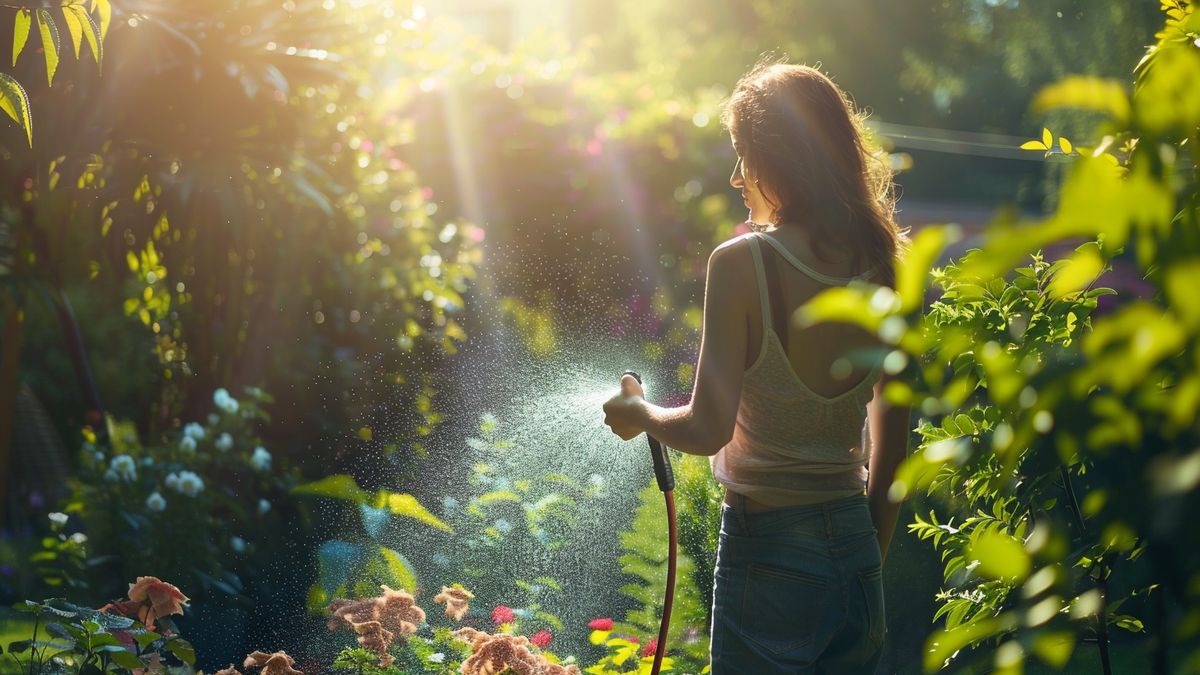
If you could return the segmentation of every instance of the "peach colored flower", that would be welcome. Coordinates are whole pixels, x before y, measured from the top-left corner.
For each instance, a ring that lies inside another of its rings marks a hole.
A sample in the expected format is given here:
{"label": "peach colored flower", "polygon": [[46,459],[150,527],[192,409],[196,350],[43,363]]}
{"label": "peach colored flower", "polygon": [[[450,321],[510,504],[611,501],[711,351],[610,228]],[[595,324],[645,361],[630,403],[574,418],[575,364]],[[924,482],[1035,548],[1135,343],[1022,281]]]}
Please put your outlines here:
{"label": "peach colored flower", "polygon": [[214,675],[244,675],[235,668],[234,668],[232,664],[230,666],[224,669],[215,672]]}
{"label": "peach colored flower", "polygon": [[471,644],[472,653],[461,664],[461,675],[497,675],[507,670],[516,675],[580,675],[579,669],[575,665],[565,666],[551,663],[542,656],[534,653],[529,649],[530,641],[525,637],[506,634],[493,635],[467,627],[456,630],[454,636],[458,639]]}
{"label": "peach colored flower", "polygon": [[190,601],[176,586],[151,576],[143,576],[137,578],[136,582],[130,585],[128,596],[132,602],[150,605],[151,610],[142,621],[148,628],[152,628],[154,619],[177,614],[183,615],[183,607]]}
{"label": "peach colored flower", "polygon": [[304,675],[302,671],[293,669],[294,659],[281,650],[270,654],[259,651],[255,651],[247,656],[243,664],[243,668],[261,667],[261,675]]}
{"label": "peach colored flower", "polygon": [[380,667],[387,667],[395,659],[387,652],[393,641],[407,634],[415,633],[418,627],[425,619],[425,611],[416,605],[413,596],[402,590],[394,590],[384,585],[382,596],[359,600],[335,599],[327,608],[333,615],[327,624],[331,630],[348,628],[358,634],[358,644],[378,655]]}
{"label": "peach colored flower", "polygon": [[446,603],[445,614],[456,621],[461,621],[463,616],[469,611],[468,602],[475,596],[470,591],[458,585],[450,587],[443,586],[441,592],[434,597],[434,602],[438,604]]}

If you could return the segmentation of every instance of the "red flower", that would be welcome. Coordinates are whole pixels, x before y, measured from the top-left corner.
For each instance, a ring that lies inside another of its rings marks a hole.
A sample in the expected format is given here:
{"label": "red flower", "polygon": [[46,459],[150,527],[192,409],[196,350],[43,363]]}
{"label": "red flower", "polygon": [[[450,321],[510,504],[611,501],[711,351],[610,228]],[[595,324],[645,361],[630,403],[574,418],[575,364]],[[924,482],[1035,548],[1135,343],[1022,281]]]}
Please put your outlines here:
{"label": "red flower", "polygon": [[654,656],[657,650],[658,640],[655,638],[648,641],[641,651],[641,657],[650,657]]}
{"label": "red flower", "polygon": [[498,625],[512,623],[515,618],[515,614],[512,609],[503,605],[501,605],[494,608],[492,612],[492,618],[494,623]]}
{"label": "red flower", "polygon": [[531,635],[529,639],[531,643],[540,648],[544,649],[552,642],[553,636],[551,632],[545,628]]}
{"label": "red flower", "polygon": [[614,623],[611,618],[597,618],[587,623],[588,627],[594,630],[600,630],[605,631],[612,630]]}

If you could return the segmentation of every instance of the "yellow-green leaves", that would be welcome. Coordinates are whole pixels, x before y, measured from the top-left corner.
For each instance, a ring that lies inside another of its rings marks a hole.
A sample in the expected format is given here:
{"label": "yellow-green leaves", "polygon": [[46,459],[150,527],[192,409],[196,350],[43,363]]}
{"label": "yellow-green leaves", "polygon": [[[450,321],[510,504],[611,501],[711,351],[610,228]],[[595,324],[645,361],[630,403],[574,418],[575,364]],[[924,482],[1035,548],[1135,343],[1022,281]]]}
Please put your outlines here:
{"label": "yellow-green leaves", "polygon": [[386,493],[380,491],[386,506],[391,514],[412,518],[428,525],[447,532],[452,532],[450,526],[423,507],[412,494]]}
{"label": "yellow-green leaves", "polygon": [[1070,76],[1040,89],[1031,106],[1036,113],[1058,108],[1076,108],[1105,113],[1119,123],[1127,122],[1131,113],[1130,101],[1123,85],[1116,80],[1087,76]]}
{"label": "yellow-green leaves", "polygon": [[27,95],[24,90],[15,79],[4,73],[0,73],[0,109],[4,112],[26,131],[28,144],[32,147],[32,133],[30,103]]}
{"label": "yellow-green leaves", "polygon": [[48,84],[52,86],[55,73],[59,64],[60,36],[58,28],[49,10],[39,8],[36,12],[38,26],[44,52]]}
{"label": "yellow-green leaves", "polygon": [[907,314],[923,306],[925,292],[930,276],[930,271],[946,246],[960,239],[961,231],[955,226],[925,228],[914,237],[911,247],[898,266],[896,288],[901,302],[900,313]]}
{"label": "yellow-green leaves", "polygon": [[1104,270],[1106,263],[1100,251],[1100,246],[1095,242],[1090,242],[1081,246],[1067,259],[1058,268],[1049,286],[1049,292],[1053,297],[1060,298],[1083,289],[1092,283]]}
{"label": "yellow-green leaves", "polygon": [[1056,143],[1053,134],[1048,128],[1044,128],[1041,139],[1035,139],[1027,141],[1020,146],[1020,149],[1025,150],[1043,151],[1048,155],[1054,152],[1057,144],[1058,151],[1065,155],[1070,155],[1075,150],[1073,145],[1066,137],[1060,137]]}
{"label": "yellow-green leaves", "polygon": [[14,27],[14,33],[12,55],[12,62],[14,66],[27,41],[32,23],[32,14],[30,9],[22,9],[15,12]]}
{"label": "yellow-green leaves", "polygon": [[1155,133],[1181,132],[1187,134],[1200,124],[1200,50],[1191,47],[1169,46],[1158,50],[1149,66],[1144,72],[1135,94],[1135,109],[1142,126],[1148,131]]}
{"label": "yellow-green leaves", "polygon": [[968,547],[969,555],[975,560],[980,561],[976,571],[983,577],[1020,583],[1027,577],[1031,569],[1031,560],[1020,542],[1003,531],[995,530],[986,530]]}
{"label": "yellow-green leaves", "polygon": [[98,18],[100,38],[102,42],[107,36],[107,31],[111,21],[111,5],[109,0],[91,0],[90,11],[95,12]]}
{"label": "yellow-green leaves", "polygon": [[80,58],[82,41],[86,40],[98,66],[102,67],[103,53],[103,45],[100,28],[85,8],[80,4],[68,4],[63,7],[64,18],[73,47],[76,59]]}

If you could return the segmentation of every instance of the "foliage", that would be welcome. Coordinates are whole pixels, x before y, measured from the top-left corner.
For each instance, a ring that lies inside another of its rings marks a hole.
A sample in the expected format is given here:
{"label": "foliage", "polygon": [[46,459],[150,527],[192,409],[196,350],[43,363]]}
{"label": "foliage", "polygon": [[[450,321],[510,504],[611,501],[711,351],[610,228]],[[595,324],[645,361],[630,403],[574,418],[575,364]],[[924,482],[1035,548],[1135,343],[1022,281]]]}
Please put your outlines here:
{"label": "foliage", "polygon": [[330,498],[348,502],[357,513],[359,537],[352,541],[337,539],[326,541],[318,547],[318,580],[308,593],[309,610],[323,609],[335,597],[370,597],[382,583],[409,590],[418,588],[418,579],[413,565],[405,556],[382,542],[397,516],[416,520],[426,526],[452,532],[450,527],[423,507],[412,495],[381,490],[371,494],[360,488],[350,475],[338,474],[292,488],[293,494]]}
{"label": "foliage", "polygon": [[[433,558],[469,583],[484,605],[506,603],[514,612],[512,631],[527,634],[543,629],[557,633],[563,630],[563,622],[551,609],[562,600],[580,596],[585,590],[576,586],[578,576],[566,573],[581,516],[594,510],[604,493],[604,482],[598,474],[583,480],[558,472],[544,472],[521,465],[518,458],[529,454],[504,435],[499,421],[489,413],[480,417],[478,436],[466,439],[472,469],[466,485],[458,493],[462,498],[446,495],[441,509],[457,534],[453,541],[439,540]],[[538,576],[530,573],[531,561],[537,561],[537,568],[550,573]]]}
{"label": "foliage", "polygon": [[[103,66],[103,46],[111,18],[110,0],[80,0],[63,3],[57,7],[62,18],[57,18],[51,8],[18,6],[7,8],[14,10],[13,26],[12,65],[15,66],[20,56],[29,44],[28,39],[35,21],[44,59],[48,86],[52,86],[62,50],[60,25],[64,26],[74,48],[74,55],[77,60],[81,57],[81,45],[85,40],[98,69]],[[5,73],[0,73],[0,108],[25,131],[29,146],[33,146],[32,113],[28,94],[16,79]]]}
{"label": "foliage", "polygon": [[[639,493],[639,503],[629,530],[621,533],[622,555],[617,559],[623,573],[635,580],[621,587],[621,592],[634,599],[638,605],[626,614],[625,621],[616,624],[615,630],[628,635],[642,638],[644,644],[657,637],[663,608],[667,565],[667,541],[663,534],[666,522],[666,509],[662,494],[653,482]],[[671,626],[668,633],[668,653],[674,653],[677,667],[686,672],[696,672],[706,664],[708,656],[707,626],[709,608],[703,604],[701,588],[711,585],[711,578],[699,581],[694,573],[695,564],[689,550],[678,551]],[[598,670],[597,673],[622,672],[614,669],[621,666],[633,648],[613,640],[625,639],[618,636],[601,641],[609,648],[610,654],[599,664],[610,670]],[[716,554],[714,549],[701,551],[701,555],[710,557]]]}
{"label": "foliage", "polygon": [[[213,397],[216,410],[201,423],[191,422],[161,442],[143,445],[131,423],[108,419],[108,433],[102,439],[87,428],[79,462],[80,472],[59,514],[50,515],[57,535],[43,540],[43,550],[33,555],[47,585],[108,594],[113,580],[147,571],[158,576],[184,580],[185,586],[229,596],[230,601],[242,600],[279,544],[284,522],[289,516],[287,491],[298,477],[262,446],[255,427],[271,420],[264,406],[273,400],[267,393],[250,387],[239,401],[220,388]],[[133,556],[128,552],[145,550],[148,542],[171,542],[155,548],[154,556]],[[67,535],[68,517],[76,523],[77,532]]]}
{"label": "foliage", "polygon": [[[100,673],[145,672],[148,667],[161,670],[171,661],[183,664],[189,673],[196,660],[192,645],[178,635],[174,625],[168,616],[154,616],[153,611],[155,604],[148,597],[140,601],[117,601],[99,610],[79,606],[62,599],[51,599],[40,603],[28,600],[13,606],[17,611],[31,614],[34,619],[30,639],[13,642],[8,645],[8,654],[21,673]],[[145,623],[133,617],[148,617]],[[39,631],[44,631],[45,637],[39,638]]]}
{"label": "foliage", "polygon": [[[1083,107],[1106,117],[1103,140],[1093,148],[1081,148],[1061,189],[1056,212],[1043,222],[1002,224],[992,229],[982,247],[958,263],[932,272],[941,297],[925,316],[919,313],[930,267],[953,231],[933,228],[918,235],[900,272],[897,290],[859,288],[828,291],[806,308],[810,319],[851,321],[873,330],[892,348],[884,368],[900,377],[884,390],[890,401],[916,405],[923,414],[921,447],[904,463],[892,488],[894,498],[929,492],[940,506],[910,526],[942,551],[947,585],[939,615],[946,621],[928,640],[925,668],[936,671],[966,648],[989,644],[996,672],[1019,672],[1028,654],[1056,668],[1064,666],[1080,636],[1096,641],[1108,669],[1109,626],[1151,634],[1152,670],[1167,673],[1168,640],[1193,664],[1200,616],[1195,597],[1200,552],[1183,516],[1197,508],[1200,472],[1196,472],[1200,381],[1195,365],[1200,349],[1200,311],[1194,291],[1200,281],[1200,181],[1195,154],[1200,125],[1197,75],[1200,71],[1200,20],[1189,3],[1167,0],[1165,26],[1141,63],[1131,98],[1118,83],[1080,87],[1079,80],[1050,87],[1037,98],[1042,107]],[[1098,277],[1128,250],[1154,290],[1095,317]],[[1054,264],[1046,264],[1036,250],[1086,240]],[[1033,265],[1012,271],[1010,266],[1033,253]]]}

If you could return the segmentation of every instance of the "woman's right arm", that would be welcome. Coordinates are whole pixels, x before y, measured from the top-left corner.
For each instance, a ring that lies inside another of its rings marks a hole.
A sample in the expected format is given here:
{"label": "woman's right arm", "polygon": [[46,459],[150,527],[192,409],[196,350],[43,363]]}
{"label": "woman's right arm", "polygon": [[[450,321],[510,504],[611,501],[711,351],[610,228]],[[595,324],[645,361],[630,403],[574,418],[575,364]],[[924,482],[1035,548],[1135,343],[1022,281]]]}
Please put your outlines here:
{"label": "woman's right arm", "polygon": [[886,374],[875,386],[874,397],[868,407],[868,421],[872,445],[868,467],[869,473],[867,490],[869,507],[873,523],[876,529],[881,555],[885,558],[897,523],[900,506],[899,502],[891,499],[889,494],[897,469],[906,456],[909,442],[911,408],[907,406],[895,406],[884,400],[883,391],[889,379]]}

